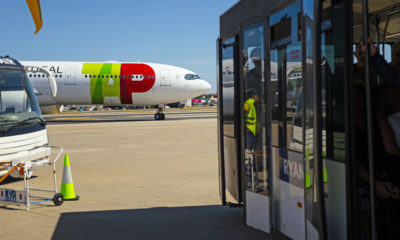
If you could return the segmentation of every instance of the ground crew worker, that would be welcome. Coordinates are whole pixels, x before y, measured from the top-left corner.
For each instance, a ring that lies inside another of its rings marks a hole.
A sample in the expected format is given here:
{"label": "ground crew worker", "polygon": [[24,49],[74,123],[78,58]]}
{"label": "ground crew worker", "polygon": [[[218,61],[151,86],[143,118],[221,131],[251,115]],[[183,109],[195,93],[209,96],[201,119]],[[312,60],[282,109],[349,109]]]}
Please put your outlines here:
{"label": "ground crew worker", "polygon": [[246,100],[244,104],[244,108],[245,114],[244,113],[245,119],[245,123],[246,129],[245,133],[246,143],[246,149],[252,150],[255,148],[256,142],[257,117],[255,105],[253,105],[259,101],[259,96],[255,91],[248,100]]}
{"label": "ground crew worker", "polygon": [[247,184],[248,188],[255,189],[255,181],[253,181],[254,174],[255,160],[253,154],[256,147],[257,141],[257,115],[256,110],[255,103],[259,102],[259,96],[257,92],[253,92],[248,100],[245,101],[244,105],[245,129],[245,164],[246,168]]}

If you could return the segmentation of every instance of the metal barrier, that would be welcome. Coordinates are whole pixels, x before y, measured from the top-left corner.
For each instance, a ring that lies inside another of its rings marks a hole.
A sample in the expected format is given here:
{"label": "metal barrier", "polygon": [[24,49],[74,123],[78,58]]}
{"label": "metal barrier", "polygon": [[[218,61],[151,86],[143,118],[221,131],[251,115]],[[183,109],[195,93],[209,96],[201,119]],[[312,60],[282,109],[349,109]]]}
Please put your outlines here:
{"label": "metal barrier", "polygon": [[[28,161],[20,162],[14,165],[13,162],[4,162],[0,165],[11,167],[9,171],[0,179],[0,183],[8,176],[14,171],[18,169],[18,167],[21,172],[23,169],[24,179],[24,190],[16,190],[12,189],[0,188],[0,201],[7,202],[15,204],[26,204],[26,210],[30,210],[30,206],[52,201],[57,207],[63,203],[64,199],[63,195],[57,191],[56,164],[63,151],[63,147],[53,146],[46,146],[43,148],[60,149],[53,161],[40,160],[34,161]],[[53,166],[54,189],[50,189],[30,188],[29,183],[29,177],[35,167],[41,166],[46,165]],[[54,193],[53,198],[44,198],[44,200],[35,202],[31,202],[31,197],[34,197],[30,195],[31,191],[37,191]],[[28,160],[29,154],[28,152],[27,158]],[[32,149],[31,151],[36,150]]]}

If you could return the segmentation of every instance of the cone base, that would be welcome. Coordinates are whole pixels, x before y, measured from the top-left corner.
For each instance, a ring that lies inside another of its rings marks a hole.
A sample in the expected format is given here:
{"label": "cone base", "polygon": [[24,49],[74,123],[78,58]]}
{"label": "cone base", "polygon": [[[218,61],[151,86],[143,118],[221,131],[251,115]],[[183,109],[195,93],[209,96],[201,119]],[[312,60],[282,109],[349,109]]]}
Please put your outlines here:
{"label": "cone base", "polygon": [[72,183],[67,183],[69,184],[62,184],[61,189],[61,194],[63,194],[64,198],[64,200],[75,199],[76,199],[76,197],[73,185]]}
{"label": "cone base", "polygon": [[64,199],[64,201],[77,201],[81,198],[79,196],[75,196],[77,197],[69,199]]}

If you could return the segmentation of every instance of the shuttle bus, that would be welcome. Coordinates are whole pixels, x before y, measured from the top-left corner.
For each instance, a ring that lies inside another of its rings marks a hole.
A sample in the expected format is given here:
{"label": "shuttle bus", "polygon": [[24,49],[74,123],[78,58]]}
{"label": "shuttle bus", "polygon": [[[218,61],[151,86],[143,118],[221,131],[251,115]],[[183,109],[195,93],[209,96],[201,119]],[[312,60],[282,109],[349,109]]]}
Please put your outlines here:
{"label": "shuttle bus", "polygon": [[245,224],[265,232],[279,239],[400,239],[399,184],[400,158],[400,5],[398,1],[382,0],[241,0],[220,16],[220,34],[217,41],[219,178],[221,204],[243,206]]}
{"label": "shuttle bus", "polygon": [[[43,117],[36,99],[35,93],[27,76],[24,67],[16,60],[9,57],[0,57],[0,177],[10,175],[16,178],[23,178],[25,171],[30,178],[34,166],[39,166],[49,162],[50,155],[51,151],[49,145],[48,136]],[[50,85],[54,86],[54,83]],[[1,181],[5,178],[1,178]]]}

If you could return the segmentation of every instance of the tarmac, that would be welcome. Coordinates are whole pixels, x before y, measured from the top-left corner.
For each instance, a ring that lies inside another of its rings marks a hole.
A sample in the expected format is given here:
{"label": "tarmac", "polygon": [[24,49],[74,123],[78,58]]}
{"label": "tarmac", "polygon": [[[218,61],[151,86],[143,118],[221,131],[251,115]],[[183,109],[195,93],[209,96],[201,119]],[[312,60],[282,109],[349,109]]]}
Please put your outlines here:
{"label": "tarmac", "polygon": [[[30,211],[26,211],[24,205],[17,206],[0,203],[0,239],[161,239],[270,239],[267,234],[244,225],[243,208],[231,208],[222,205],[219,198],[218,165],[217,122],[216,113],[211,117],[202,118],[202,112],[198,112],[199,118],[185,118],[184,114],[177,119],[168,119],[161,121],[154,121],[150,112],[145,120],[118,118],[102,121],[96,121],[96,116],[105,113],[93,113],[95,118],[90,121],[79,121],[80,113],[69,114],[65,113],[54,116],[62,118],[77,118],[59,122],[55,119],[47,125],[48,133],[51,144],[64,147],[64,152],[69,155],[75,192],[80,197],[80,201],[66,201],[62,206],[54,206],[51,202],[32,206]],[[34,176],[30,181],[31,187],[52,188],[52,170],[48,167],[40,167],[34,172]],[[4,188],[23,189],[23,181],[8,179],[0,187]],[[60,189],[63,166],[63,158],[57,162],[58,189]],[[111,115],[125,114],[126,112]]]}

